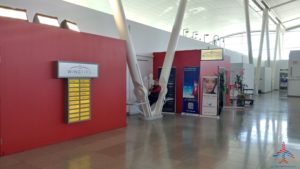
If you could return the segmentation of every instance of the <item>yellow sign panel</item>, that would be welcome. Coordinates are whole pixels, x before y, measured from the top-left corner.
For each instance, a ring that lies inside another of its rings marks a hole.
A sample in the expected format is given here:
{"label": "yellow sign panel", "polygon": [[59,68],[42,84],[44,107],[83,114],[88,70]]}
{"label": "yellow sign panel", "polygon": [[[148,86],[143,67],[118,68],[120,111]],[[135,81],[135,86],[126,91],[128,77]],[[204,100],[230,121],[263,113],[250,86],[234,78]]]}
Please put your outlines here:
{"label": "yellow sign panel", "polygon": [[66,118],[67,123],[71,123],[78,122],[91,119],[90,106],[90,79],[68,79],[68,85],[67,87],[68,97],[67,99],[68,103],[67,120]]}
{"label": "yellow sign panel", "polygon": [[79,83],[79,79],[68,79],[68,83],[70,84],[71,83]]}
{"label": "yellow sign panel", "polygon": [[90,103],[90,100],[81,100],[80,103],[82,104],[86,103]]}
{"label": "yellow sign panel", "polygon": [[90,84],[80,84],[80,87],[90,87]]}
{"label": "yellow sign panel", "polygon": [[90,79],[80,79],[80,83],[90,83]]}
{"label": "yellow sign panel", "polygon": [[201,50],[201,60],[203,61],[218,60],[223,60],[223,49],[219,48],[220,49],[209,49]]}
{"label": "yellow sign panel", "polygon": [[86,108],[90,107],[90,104],[81,104],[81,108]]}
{"label": "yellow sign panel", "polygon": [[79,115],[83,116],[89,116],[90,114],[90,112],[84,112]]}
{"label": "yellow sign panel", "polygon": [[79,87],[79,84],[69,84],[69,87]]}
{"label": "yellow sign panel", "polygon": [[74,110],[69,110],[69,114],[75,113],[79,113],[79,109],[72,109]]}
{"label": "yellow sign panel", "polygon": [[79,96],[80,93],[78,92],[69,92],[69,96]]}
{"label": "yellow sign panel", "polygon": [[69,92],[74,92],[75,90],[75,92],[79,91],[79,88],[69,88]]}
{"label": "yellow sign panel", "polygon": [[79,105],[71,105],[70,104],[69,109],[78,109],[79,107]]}
{"label": "yellow sign panel", "polygon": [[68,121],[68,123],[77,122],[81,119],[77,118],[69,118]]}
{"label": "yellow sign panel", "polygon": [[90,95],[90,92],[80,92],[80,94],[81,96],[86,95]]}
{"label": "yellow sign panel", "polygon": [[69,99],[68,97],[69,101],[77,101],[81,98],[79,97],[69,97]]}
{"label": "yellow sign panel", "polygon": [[86,120],[90,119],[90,116],[84,116],[79,118],[81,119],[79,120]]}
{"label": "yellow sign panel", "polygon": [[84,108],[80,109],[81,112],[90,111],[90,109],[88,108]]}
{"label": "yellow sign panel", "polygon": [[69,114],[69,118],[79,117],[79,113],[75,113],[77,114]]}
{"label": "yellow sign panel", "polygon": [[81,96],[81,99],[84,100],[89,100],[90,98],[90,96]]}
{"label": "yellow sign panel", "polygon": [[80,91],[90,91],[90,88],[80,88]]}
{"label": "yellow sign panel", "polygon": [[69,105],[78,105],[79,103],[79,101],[69,101]]}

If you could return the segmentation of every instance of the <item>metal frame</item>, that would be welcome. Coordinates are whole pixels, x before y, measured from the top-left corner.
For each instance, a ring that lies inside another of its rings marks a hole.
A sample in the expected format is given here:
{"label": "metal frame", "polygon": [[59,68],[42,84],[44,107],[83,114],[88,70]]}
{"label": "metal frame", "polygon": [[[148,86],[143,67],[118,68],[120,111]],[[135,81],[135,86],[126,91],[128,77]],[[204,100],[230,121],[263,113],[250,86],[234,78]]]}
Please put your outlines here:
{"label": "metal frame", "polygon": [[[78,123],[86,121],[92,120],[92,109],[91,92],[91,83],[92,79],[90,78],[66,78],[65,89],[66,90],[65,95],[65,119],[64,119],[66,124],[71,124]],[[79,95],[79,99],[78,101],[80,102],[81,95],[80,86],[80,80],[84,79],[85,80],[89,79],[89,86],[90,84],[89,91],[89,101],[90,101],[89,105],[90,110],[89,113],[90,113],[89,117],[90,117],[89,119],[81,120],[80,119],[81,116],[79,115],[81,114],[80,107],[80,103],[78,104],[79,106],[79,113],[78,111],[79,117],[78,115],[79,121],[69,122],[69,104],[69,90],[68,92],[69,86],[69,81],[70,79],[74,79],[79,80]]]}

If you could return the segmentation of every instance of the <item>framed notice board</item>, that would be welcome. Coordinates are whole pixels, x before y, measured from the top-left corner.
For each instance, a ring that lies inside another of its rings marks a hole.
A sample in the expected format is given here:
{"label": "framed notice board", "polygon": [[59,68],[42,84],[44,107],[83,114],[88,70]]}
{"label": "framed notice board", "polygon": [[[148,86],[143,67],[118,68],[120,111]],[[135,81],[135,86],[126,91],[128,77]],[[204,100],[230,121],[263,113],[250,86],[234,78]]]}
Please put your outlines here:
{"label": "framed notice board", "polygon": [[66,78],[65,89],[65,122],[68,124],[73,123],[90,120],[92,119],[91,114],[91,78],[98,78],[98,64],[84,63],[74,62],[58,61],[58,78]]}
{"label": "framed notice board", "polygon": [[71,78],[67,79],[67,88],[66,97],[67,95],[66,104],[67,104],[66,109],[66,123],[72,123],[81,121],[90,120],[91,118],[91,90],[90,79],[78,79]]}

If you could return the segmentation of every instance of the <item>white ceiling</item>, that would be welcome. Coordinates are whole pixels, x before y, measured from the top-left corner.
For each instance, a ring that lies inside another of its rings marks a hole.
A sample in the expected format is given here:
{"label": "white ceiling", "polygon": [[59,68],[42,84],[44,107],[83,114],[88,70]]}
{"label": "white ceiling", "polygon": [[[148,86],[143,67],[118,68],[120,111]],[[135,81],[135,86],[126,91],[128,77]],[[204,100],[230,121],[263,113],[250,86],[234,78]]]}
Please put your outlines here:
{"label": "white ceiling", "polygon": [[[278,18],[283,24],[287,29],[291,27],[296,26],[300,24],[300,14],[299,10],[300,6],[300,1],[298,0],[266,0],[267,3],[270,8],[274,11]],[[275,6],[277,6],[285,3],[287,4],[277,7]],[[272,8],[273,7],[275,8]]]}
{"label": "white ceiling", "polygon": [[[230,34],[246,31],[245,24],[245,18],[243,0],[189,0],[188,3],[182,29],[188,28],[189,32],[187,36],[192,36],[192,32],[197,31],[198,35],[197,39],[202,38],[204,34],[209,34],[211,39],[215,34],[221,37]],[[179,0],[157,0],[153,1],[147,0],[122,0],[127,19],[164,30],[171,31],[177,11]],[[293,2],[273,9],[273,11],[278,18],[280,20],[289,27],[300,24],[300,12],[295,11],[300,8],[300,0],[265,0],[269,7],[275,6],[284,2],[293,1]],[[109,0],[63,0],[68,2],[83,6],[110,14],[112,13]],[[261,30],[261,12],[250,8],[251,30]],[[298,16],[299,20],[284,23],[286,21],[297,18]],[[270,30],[275,29],[275,25],[271,22]]]}

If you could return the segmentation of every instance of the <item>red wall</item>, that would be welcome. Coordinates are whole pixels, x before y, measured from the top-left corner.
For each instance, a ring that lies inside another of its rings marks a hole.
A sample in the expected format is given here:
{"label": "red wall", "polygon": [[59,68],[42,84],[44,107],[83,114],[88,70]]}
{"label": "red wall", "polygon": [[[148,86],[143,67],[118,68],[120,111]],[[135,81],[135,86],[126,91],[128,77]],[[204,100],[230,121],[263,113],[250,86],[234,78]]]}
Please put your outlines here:
{"label": "red wall", "polygon": [[[124,41],[83,33],[79,33],[49,26],[34,24],[22,21],[3,18],[0,18],[0,101],[0,135],[3,140],[3,144],[0,151],[1,156],[41,146],[109,130],[126,126],[126,50]],[[90,62],[99,64],[99,78],[91,80],[92,120],[69,125],[64,123],[64,79],[56,79],[56,61],[58,60],[85,62]]]}
{"label": "red wall", "polygon": [[[182,110],[182,102],[183,78],[183,71],[184,67],[200,67],[200,86],[199,107],[200,112],[202,109],[202,77],[206,75],[216,75],[218,72],[218,67],[225,67],[227,71],[226,76],[228,86],[230,83],[230,62],[229,57],[225,57],[223,61],[201,61],[201,50],[190,50],[186,51],[179,51],[175,52],[175,56],[174,61],[172,67],[176,67],[176,112],[181,114]],[[162,67],[166,52],[160,52],[158,53],[153,53],[154,57],[153,62],[153,73],[154,79],[158,79],[158,67]],[[229,101],[229,92],[226,96],[227,101]]]}
{"label": "red wall", "polygon": [[[184,67],[200,67],[200,71],[201,71],[200,62],[200,54],[201,56],[200,50],[191,50],[187,51],[176,51],[174,61],[172,67],[176,68],[176,110],[177,114],[182,112],[182,108],[183,80],[183,73]],[[158,53],[153,53],[154,57],[153,62],[153,75],[154,79],[158,79],[158,67],[162,67],[166,53],[164,52],[160,52]]]}

